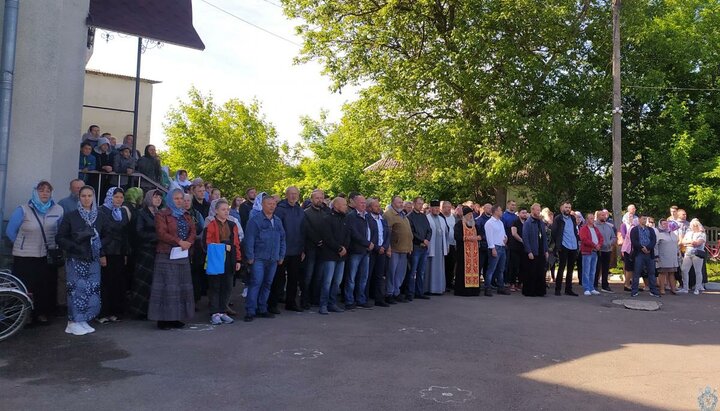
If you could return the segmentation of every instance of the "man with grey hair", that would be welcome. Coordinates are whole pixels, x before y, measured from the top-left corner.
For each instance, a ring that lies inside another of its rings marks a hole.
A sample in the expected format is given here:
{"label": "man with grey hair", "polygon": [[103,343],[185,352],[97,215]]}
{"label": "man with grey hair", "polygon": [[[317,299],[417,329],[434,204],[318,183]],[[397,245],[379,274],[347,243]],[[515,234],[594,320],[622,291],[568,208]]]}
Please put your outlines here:
{"label": "man with grey hair", "polygon": [[391,233],[387,221],[383,218],[381,205],[378,198],[369,198],[367,206],[370,219],[370,224],[375,224],[377,228],[374,239],[377,246],[370,252],[369,273],[370,279],[366,288],[366,294],[374,299],[376,306],[385,307],[389,307],[389,305],[385,300],[385,284],[386,268],[388,264],[390,249],[390,241]]}
{"label": "man with grey hair", "polygon": [[413,236],[411,226],[406,214],[403,210],[403,199],[399,196],[394,196],[391,204],[391,208],[385,212],[383,216],[387,223],[391,233],[389,254],[390,256],[387,278],[386,301],[389,305],[398,302],[408,302],[400,294],[400,287],[402,284],[407,270],[408,254],[413,250]]}
{"label": "man with grey hair", "polygon": [[290,185],[285,192],[285,199],[278,203],[275,214],[281,221],[285,230],[286,240],[286,252],[283,265],[279,267],[274,278],[270,295],[268,301],[268,311],[275,314],[281,313],[277,306],[285,290],[285,310],[300,312],[303,311],[297,303],[297,294],[303,283],[301,279],[301,265],[304,258],[304,251],[305,241],[302,230],[305,214],[299,202],[300,196],[299,188]]}
{"label": "man with grey hair", "polygon": [[599,259],[594,280],[594,288],[598,290],[598,283],[601,278],[601,286],[600,291],[607,293],[614,293],[610,288],[608,279],[609,275],[610,263],[612,253],[612,249],[615,245],[616,239],[615,229],[613,225],[607,221],[610,213],[606,210],[596,211],[596,221],[595,225],[600,232],[604,240],[599,252]]}

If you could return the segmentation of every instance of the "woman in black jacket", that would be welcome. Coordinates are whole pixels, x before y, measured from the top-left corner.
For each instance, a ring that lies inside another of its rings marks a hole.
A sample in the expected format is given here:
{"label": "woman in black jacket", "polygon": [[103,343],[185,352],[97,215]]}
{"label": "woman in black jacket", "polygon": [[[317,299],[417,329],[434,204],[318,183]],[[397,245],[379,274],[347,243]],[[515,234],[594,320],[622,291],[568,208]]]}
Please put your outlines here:
{"label": "woman in black jacket", "polygon": [[130,217],[127,207],[123,207],[124,199],[124,189],[117,187],[112,187],[107,192],[104,203],[99,212],[105,216],[105,220],[108,222],[107,241],[104,247],[104,253],[108,264],[101,269],[101,293],[102,307],[98,322],[102,323],[119,321],[119,317],[123,311],[127,281],[124,277],[127,275],[126,264],[129,253],[129,231]]}
{"label": "woman in black jacket", "polygon": [[155,225],[155,216],[163,202],[163,193],[159,190],[150,190],[145,195],[142,208],[137,211],[134,225],[136,242],[135,253],[135,271],[131,296],[129,306],[129,312],[141,319],[146,319],[147,315],[153,275],[157,241]]}
{"label": "woman in black jacket", "polygon": [[107,266],[107,260],[104,254],[103,243],[107,241],[107,231],[108,223],[105,218],[104,214],[99,214],[95,201],[95,193],[93,187],[85,186],[79,191],[79,198],[78,209],[64,216],[60,225],[56,239],[57,244],[66,252],[66,271],[68,316],[69,320],[65,332],[74,335],[82,335],[96,331],[87,323],[99,314],[101,305],[100,294],[100,286],[101,266]]}

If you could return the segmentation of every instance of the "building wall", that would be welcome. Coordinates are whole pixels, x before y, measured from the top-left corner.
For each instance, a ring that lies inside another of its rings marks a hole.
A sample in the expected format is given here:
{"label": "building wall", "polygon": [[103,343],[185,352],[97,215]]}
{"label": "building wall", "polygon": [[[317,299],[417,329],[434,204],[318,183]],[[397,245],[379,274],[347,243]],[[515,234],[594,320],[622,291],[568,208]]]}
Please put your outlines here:
{"label": "building wall", "polygon": [[[129,110],[133,110],[134,103],[135,83],[134,79],[125,78],[88,71],[85,75],[85,83],[83,105],[89,105]],[[83,107],[82,112],[82,122],[80,128],[81,132],[78,136],[78,141],[82,133],[86,132],[89,126],[93,124],[99,125],[102,132],[110,132],[121,143],[123,137],[127,134],[132,134],[133,124],[133,113],[122,112]],[[149,144],[150,138],[152,99],[152,82],[142,80],[140,84],[140,91],[137,148],[142,153],[145,146]]]}
{"label": "building wall", "polygon": [[16,59],[9,149],[8,182],[4,211],[6,217],[19,204],[27,202],[33,186],[41,179],[48,179],[55,187],[55,198],[61,198],[67,195],[69,181],[77,175],[79,144],[79,126],[81,120],[87,35],[86,19],[89,7],[89,0],[32,0],[20,2]]}

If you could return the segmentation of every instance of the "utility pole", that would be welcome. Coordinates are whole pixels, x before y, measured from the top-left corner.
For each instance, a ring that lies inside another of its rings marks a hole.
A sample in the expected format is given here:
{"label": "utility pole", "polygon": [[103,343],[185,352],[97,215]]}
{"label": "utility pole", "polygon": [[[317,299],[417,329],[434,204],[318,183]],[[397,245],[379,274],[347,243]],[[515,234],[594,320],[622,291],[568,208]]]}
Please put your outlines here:
{"label": "utility pole", "polygon": [[613,219],[617,230],[622,223],[622,171],[621,138],[622,104],[621,100],[620,39],[620,16],[621,0],[612,0],[613,42],[612,65],[613,91],[612,130],[612,203]]}

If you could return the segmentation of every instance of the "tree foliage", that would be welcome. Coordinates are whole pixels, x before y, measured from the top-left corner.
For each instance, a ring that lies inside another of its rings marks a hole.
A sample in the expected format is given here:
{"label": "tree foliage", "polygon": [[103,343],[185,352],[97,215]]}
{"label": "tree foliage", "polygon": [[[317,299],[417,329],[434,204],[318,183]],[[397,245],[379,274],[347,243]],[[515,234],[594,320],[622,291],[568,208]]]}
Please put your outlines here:
{"label": "tree foliage", "polygon": [[[379,181],[410,183],[428,196],[492,199],[508,185],[530,186],[535,197],[548,206],[569,198],[582,210],[610,205],[611,121],[611,1],[599,0],[283,0],[286,14],[303,22],[297,28],[305,43],[298,61],[318,60],[338,91],[348,85],[364,87],[359,101],[347,107],[346,118],[309,147],[316,155],[303,165],[316,182],[345,187]],[[638,203],[645,210],[663,214],[670,203],[692,208],[705,218],[720,210],[720,159],[718,153],[718,42],[720,4],[713,0],[626,1],[622,10],[623,58],[623,136],[624,200]],[[376,140],[366,146],[376,150],[374,160],[389,154],[403,165],[378,177],[341,170],[327,165],[355,153],[360,164],[372,161],[370,154],[347,144],[351,131],[339,132],[345,124]],[[341,152],[331,150],[334,138],[345,143],[336,146]]]}
{"label": "tree foliage", "polygon": [[191,177],[200,177],[211,182],[227,196],[243,192],[245,188],[252,185],[261,190],[270,190],[278,179],[290,174],[289,167],[281,161],[280,153],[282,147],[278,147],[276,131],[261,115],[259,102],[254,101],[248,105],[233,98],[220,106],[214,102],[211,95],[204,95],[193,87],[188,94],[189,101],[180,103],[168,113],[164,126],[167,139],[168,152],[162,160],[174,170],[186,169]]}

